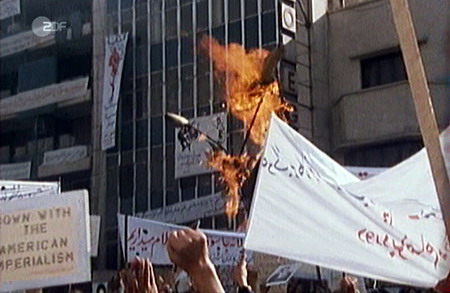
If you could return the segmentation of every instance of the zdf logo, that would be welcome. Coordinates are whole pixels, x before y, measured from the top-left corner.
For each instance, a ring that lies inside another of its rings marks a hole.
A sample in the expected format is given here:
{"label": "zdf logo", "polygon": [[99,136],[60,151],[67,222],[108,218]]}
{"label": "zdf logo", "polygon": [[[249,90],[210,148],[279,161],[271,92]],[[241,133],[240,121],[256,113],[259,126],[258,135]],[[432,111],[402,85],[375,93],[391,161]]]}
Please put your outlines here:
{"label": "zdf logo", "polygon": [[50,21],[47,17],[41,16],[35,19],[32,23],[32,30],[34,34],[40,37],[44,37],[49,35],[51,32],[62,31],[62,30],[67,28],[67,22],[60,22]]}

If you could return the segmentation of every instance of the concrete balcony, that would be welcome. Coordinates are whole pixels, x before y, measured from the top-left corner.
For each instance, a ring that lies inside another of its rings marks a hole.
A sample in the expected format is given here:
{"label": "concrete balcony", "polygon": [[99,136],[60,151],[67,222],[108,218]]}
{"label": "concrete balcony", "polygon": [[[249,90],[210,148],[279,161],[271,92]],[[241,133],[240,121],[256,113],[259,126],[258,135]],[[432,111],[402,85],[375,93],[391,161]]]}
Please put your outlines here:
{"label": "concrete balcony", "polygon": [[61,108],[91,100],[91,92],[88,88],[88,77],[84,77],[73,80],[67,81],[20,93],[16,95],[6,98],[0,100],[0,120],[4,120],[13,118],[18,115],[27,112],[36,111],[41,108],[49,106],[56,106],[57,108]]}
{"label": "concrete balcony", "polygon": [[[400,82],[392,84],[362,90],[357,92],[343,95],[333,107],[333,129],[334,133],[333,138],[334,148],[339,149],[411,138],[420,136],[420,132],[410,91],[408,82]],[[444,84],[430,84],[430,89],[435,111],[437,121],[442,130],[450,121],[450,101],[448,91],[448,87]]]}

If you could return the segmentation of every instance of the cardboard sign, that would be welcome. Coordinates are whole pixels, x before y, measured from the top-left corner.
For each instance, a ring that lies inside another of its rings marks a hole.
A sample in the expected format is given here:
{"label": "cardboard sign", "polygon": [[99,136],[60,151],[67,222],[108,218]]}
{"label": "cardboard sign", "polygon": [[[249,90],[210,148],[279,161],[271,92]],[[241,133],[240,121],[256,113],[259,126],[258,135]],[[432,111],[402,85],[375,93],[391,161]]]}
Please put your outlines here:
{"label": "cardboard sign", "polygon": [[88,217],[88,191],[76,191],[56,195],[42,196],[7,202],[0,205],[0,292],[7,291],[37,288],[90,281],[90,251]]}

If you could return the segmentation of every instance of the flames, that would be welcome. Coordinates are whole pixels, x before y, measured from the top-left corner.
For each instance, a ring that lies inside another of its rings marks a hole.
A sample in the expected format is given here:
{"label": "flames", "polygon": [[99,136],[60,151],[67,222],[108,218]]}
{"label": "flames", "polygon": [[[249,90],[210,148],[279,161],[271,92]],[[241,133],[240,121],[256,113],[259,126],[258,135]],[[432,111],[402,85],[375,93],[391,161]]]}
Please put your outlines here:
{"label": "flames", "polygon": [[[225,85],[227,106],[232,115],[244,123],[245,130],[250,129],[249,138],[256,146],[261,146],[264,142],[272,112],[281,113],[291,110],[289,105],[281,99],[278,82],[274,79],[267,78],[267,62],[270,52],[266,50],[258,49],[247,51],[241,46],[237,44],[221,45],[214,39],[206,37],[201,40],[200,46],[201,52],[213,60],[215,78]],[[210,154],[207,164],[221,174],[220,180],[225,184],[228,197],[225,212],[230,217],[235,217],[238,212],[240,200],[240,189],[250,174],[256,158],[248,154],[230,155],[218,150]]]}

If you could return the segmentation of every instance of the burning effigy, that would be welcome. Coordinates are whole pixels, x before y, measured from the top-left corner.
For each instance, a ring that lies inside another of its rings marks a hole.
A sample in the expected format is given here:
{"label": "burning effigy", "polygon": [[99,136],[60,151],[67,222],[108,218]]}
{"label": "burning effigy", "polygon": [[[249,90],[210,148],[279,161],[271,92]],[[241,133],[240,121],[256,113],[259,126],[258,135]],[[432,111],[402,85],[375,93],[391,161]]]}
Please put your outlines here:
{"label": "burning effigy", "polygon": [[[234,117],[243,122],[247,134],[243,145],[249,138],[255,146],[261,148],[264,143],[271,115],[274,111],[280,118],[285,119],[285,113],[292,111],[291,106],[282,98],[278,81],[275,74],[275,68],[283,52],[282,46],[272,52],[262,49],[255,49],[247,51],[243,46],[233,43],[225,46],[220,44],[212,38],[204,37],[200,43],[200,53],[206,55],[213,61],[215,78],[226,88],[225,95],[227,108]],[[241,194],[241,188],[249,177],[258,159],[258,152],[251,154],[244,152],[244,145],[239,154],[228,154],[221,150],[214,151],[209,154],[208,165],[220,173],[220,179],[226,186],[227,203],[225,208],[225,212],[229,218],[235,218],[239,210]]]}

